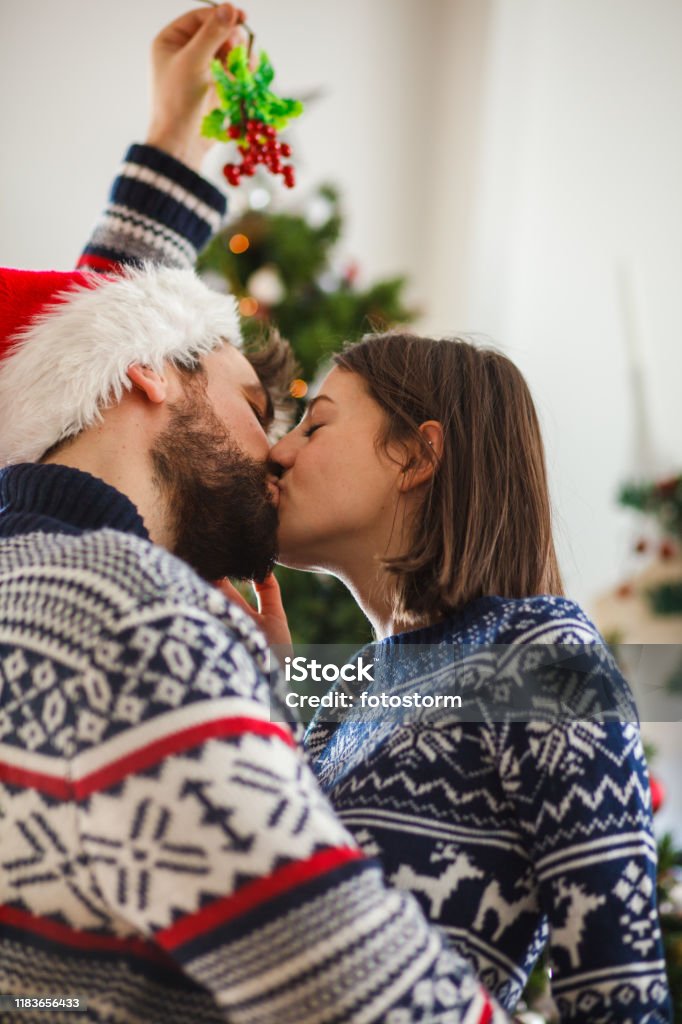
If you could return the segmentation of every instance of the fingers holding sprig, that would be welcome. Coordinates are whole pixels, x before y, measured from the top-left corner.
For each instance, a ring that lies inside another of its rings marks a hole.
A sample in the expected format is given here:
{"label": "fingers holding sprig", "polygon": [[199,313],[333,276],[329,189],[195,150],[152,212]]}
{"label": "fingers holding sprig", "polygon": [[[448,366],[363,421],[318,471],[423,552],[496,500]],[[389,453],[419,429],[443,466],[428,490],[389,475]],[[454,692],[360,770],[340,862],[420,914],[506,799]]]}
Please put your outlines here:
{"label": "fingers holding sprig", "polygon": [[226,3],[204,8],[197,8],[185,13],[163,28],[154,39],[152,45],[152,56],[172,57],[180,53],[191,53],[199,60],[203,61],[217,55],[227,39],[246,19],[246,13],[239,7]]}
{"label": "fingers holding sprig", "polygon": [[229,3],[192,10],[174,20],[157,35],[151,48],[152,108],[147,142],[169,153],[197,170],[210,143],[200,133],[202,118],[211,106],[213,87],[210,66],[213,58],[225,59],[232,47],[244,42],[245,33],[241,26],[247,17],[242,9]]}

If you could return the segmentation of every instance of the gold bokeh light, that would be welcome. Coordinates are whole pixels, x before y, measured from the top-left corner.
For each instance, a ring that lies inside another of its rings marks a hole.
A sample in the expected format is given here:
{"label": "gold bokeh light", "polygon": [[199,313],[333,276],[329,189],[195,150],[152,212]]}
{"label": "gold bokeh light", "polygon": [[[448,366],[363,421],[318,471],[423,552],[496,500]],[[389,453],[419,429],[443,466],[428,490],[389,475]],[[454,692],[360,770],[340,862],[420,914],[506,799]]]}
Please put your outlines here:
{"label": "gold bokeh light", "polygon": [[229,247],[232,252],[237,255],[241,254],[247,251],[250,246],[250,242],[247,236],[243,234],[235,234],[230,238]]}

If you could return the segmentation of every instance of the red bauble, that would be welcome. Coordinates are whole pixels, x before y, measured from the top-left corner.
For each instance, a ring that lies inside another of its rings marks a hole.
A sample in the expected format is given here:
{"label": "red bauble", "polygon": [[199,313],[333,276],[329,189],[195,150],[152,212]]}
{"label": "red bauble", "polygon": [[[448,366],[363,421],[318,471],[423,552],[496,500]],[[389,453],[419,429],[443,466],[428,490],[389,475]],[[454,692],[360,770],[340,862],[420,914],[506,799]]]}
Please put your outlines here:
{"label": "red bauble", "polygon": [[675,494],[680,483],[680,477],[675,477],[673,478],[669,478],[659,482],[655,488],[657,494],[662,497],[669,497]]}
{"label": "red bauble", "polygon": [[660,809],[665,799],[665,790],[662,784],[657,778],[650,774],[649,779],[651,796],[652,810],[654,814]]}

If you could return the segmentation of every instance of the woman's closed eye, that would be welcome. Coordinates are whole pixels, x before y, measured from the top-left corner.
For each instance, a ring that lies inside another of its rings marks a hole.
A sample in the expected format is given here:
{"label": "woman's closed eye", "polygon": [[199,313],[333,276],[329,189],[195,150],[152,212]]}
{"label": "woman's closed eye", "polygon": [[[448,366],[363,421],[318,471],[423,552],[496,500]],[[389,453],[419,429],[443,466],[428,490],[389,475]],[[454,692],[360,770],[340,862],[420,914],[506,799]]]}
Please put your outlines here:
{"label": "woman's closed eye", "polygon": [[310,437],[314,432],[320,429],[323,424],[311,424],[304,429],[303,433],[306,438]]}

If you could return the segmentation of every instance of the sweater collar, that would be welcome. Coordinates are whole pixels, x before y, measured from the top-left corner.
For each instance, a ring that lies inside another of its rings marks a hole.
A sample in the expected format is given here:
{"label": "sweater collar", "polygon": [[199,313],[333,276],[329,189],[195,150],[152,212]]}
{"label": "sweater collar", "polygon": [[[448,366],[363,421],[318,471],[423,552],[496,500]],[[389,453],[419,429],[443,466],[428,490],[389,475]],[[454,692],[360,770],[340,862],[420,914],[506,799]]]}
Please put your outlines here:
{"label": "sweater collar", "polygon": [[110,485],[86,472],[68,467],[50,464],[26,464],[14,465],[0,470],[0,535],[33,531],[77,533],[110,528],[149,539],[149,534],[137,509],[127,497]]}
{"label": "sweater collar", "polygon": [[485,596],[475,599],[450,614],[447,618],[428,626],[389,636],[380,641],[377,646],[386,649],[406,645],[430,645],[456,642],[460,636],[462,630],[488,611],[493,611],[502,605],[505,599],[498,596]]}

